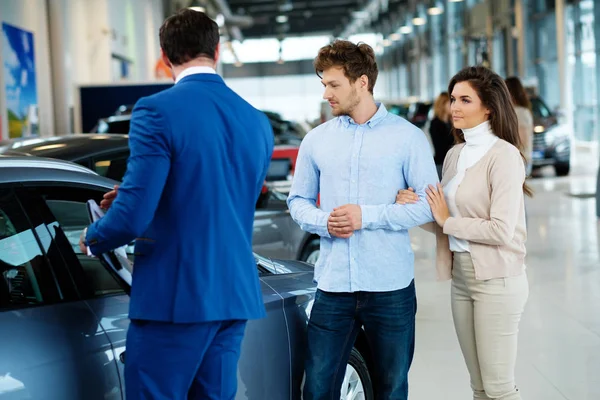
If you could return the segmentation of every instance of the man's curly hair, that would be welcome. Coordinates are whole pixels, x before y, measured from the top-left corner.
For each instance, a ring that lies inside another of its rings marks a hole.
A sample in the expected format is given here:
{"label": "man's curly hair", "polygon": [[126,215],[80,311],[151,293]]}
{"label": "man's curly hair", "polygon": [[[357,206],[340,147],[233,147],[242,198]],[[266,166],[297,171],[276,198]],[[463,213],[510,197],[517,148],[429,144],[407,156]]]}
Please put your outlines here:
{"label": "man's curly hair", "polygon": [[321,48],[317,56],[314,61],[315,72],[322,79],[322,72],[332,67],[342,67],[346,77],[353,83],[363,75],[367,75],[369,84],[368,90],[372,95],[378,74],[378,69],[374,51],[371,46],[364,43],[355,44],[346,40],[335,40],[334,42]]}

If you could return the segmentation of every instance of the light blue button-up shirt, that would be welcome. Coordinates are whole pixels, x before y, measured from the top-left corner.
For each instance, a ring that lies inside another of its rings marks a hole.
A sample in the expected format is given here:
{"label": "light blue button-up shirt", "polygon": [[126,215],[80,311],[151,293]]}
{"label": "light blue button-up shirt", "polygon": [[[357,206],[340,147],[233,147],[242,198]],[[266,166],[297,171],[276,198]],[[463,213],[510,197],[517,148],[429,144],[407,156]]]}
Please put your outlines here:
{"label": "light blue button-up shirt", "polygon": [[[368,122],[359,125],[348,116],[337,117],[313,129],[303,140],[297,160],[294,178],[288,201],[292,217],[304,230],[321,236],[321,252],[315,267],[315,281],[321,290],[333,292],[351,292],[364,291],[373,292],[397,290],[407,287],[414,278],[414,257],[407,229],[433,221],[431,210],[427,202],[425,188],[439,181],[428,141],[422,131],[404,119],[389,113],[381,103],[377,112]],[[347,240],[330,236],[327,226],[328,218],[333,209],[346,204],[359,204],[362,211],[362,227]],[[395,204],[395,197],[399,189],[414,188],[420,199],[416,204],[404,205]],[[320,193],[320,206],[317,208],[317,198]]]}

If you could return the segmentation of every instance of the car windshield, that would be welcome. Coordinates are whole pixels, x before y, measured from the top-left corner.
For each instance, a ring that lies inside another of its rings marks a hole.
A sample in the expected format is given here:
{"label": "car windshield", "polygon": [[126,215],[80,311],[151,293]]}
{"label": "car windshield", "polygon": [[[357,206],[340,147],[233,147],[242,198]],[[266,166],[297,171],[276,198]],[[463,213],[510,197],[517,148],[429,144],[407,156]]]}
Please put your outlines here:
{"label": "car windshield", "polygon": [[548,118],[553,116],[552,112],[550,110],[546,105],[541,99],[537,97],[534,97],[530,99],[530,100],[532,107],[532,113],[535,119],[544,118]]}

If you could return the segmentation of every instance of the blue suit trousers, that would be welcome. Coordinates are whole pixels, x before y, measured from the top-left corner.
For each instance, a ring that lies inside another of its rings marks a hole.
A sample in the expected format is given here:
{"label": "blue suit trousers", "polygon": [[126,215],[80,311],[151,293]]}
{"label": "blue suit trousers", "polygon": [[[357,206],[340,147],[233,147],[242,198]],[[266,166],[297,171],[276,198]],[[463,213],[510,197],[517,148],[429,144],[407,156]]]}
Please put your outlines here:
{"label": "blue suit trousers", "polygon": [[227,321],[181,324],[143,320],[132,320],[128,332],[125,365],[126,400],[186,400],[190,399],[217,400],[234,400],[237,389],[237,367],[246,321]]}

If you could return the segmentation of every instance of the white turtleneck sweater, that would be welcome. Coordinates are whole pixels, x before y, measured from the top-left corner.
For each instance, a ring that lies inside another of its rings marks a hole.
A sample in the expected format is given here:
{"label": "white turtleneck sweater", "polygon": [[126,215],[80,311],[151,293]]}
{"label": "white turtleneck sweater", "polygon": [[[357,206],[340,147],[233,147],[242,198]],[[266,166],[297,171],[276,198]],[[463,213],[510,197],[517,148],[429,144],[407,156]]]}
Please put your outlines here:
{"label": "white turtleneck sweater", "polygon": [[[456,204],[456,194],[457,190],[464,178],[466,171],[484,157],[487,152],[491,149],[498,139],[493,133],[489,121],[487,121],[471,129],[462,129],[466,143],[460,153],[457,165],[457,174],[444,186],[444,192],[451,217],[461,217]],[[468,241],[449,236],[450,250],[454,252],[470,252]]]}

